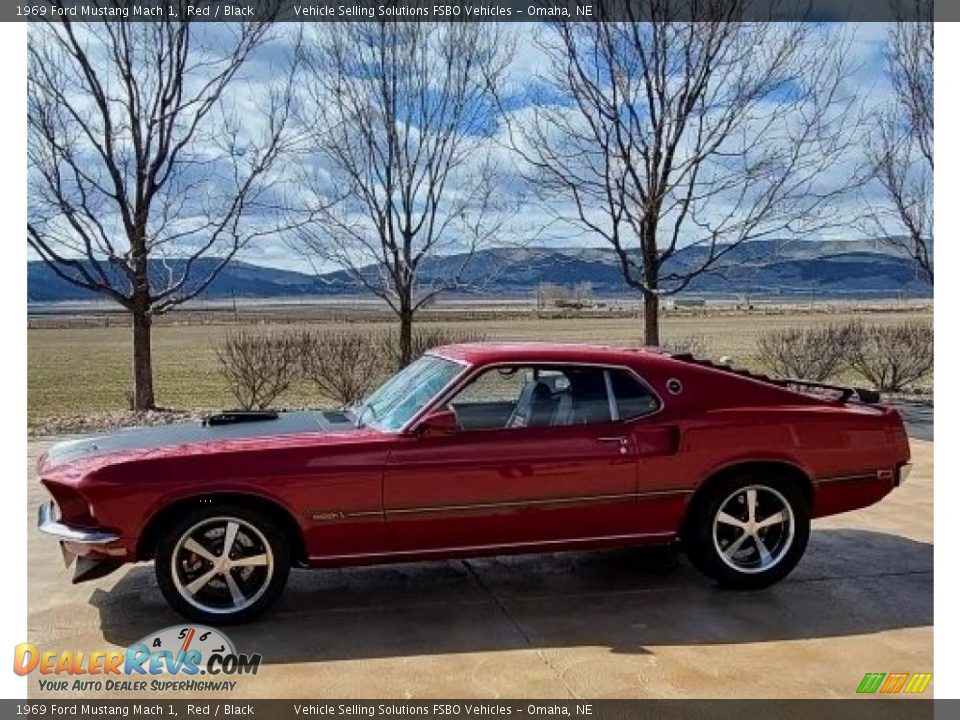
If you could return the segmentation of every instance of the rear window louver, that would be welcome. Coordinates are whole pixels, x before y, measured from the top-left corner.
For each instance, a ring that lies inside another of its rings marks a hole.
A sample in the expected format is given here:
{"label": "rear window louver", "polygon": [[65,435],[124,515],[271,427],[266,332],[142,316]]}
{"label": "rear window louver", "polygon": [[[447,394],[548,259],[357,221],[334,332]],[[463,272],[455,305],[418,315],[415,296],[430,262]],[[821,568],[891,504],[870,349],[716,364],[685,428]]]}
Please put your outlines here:
{"label": "rear window louver", "polygon": [[863,388],[857,388],[799,379],[785,378],[775,378],[743,368],[736,368],[726,364],[718,363],[708,359],[698,358],[689,353],[676,353],[670,355],[673,359],[763,382],[799,392],[829,399],[842,403],[854,398],[865,404],[874,404],[880,402],[880,393],[874,390]]}

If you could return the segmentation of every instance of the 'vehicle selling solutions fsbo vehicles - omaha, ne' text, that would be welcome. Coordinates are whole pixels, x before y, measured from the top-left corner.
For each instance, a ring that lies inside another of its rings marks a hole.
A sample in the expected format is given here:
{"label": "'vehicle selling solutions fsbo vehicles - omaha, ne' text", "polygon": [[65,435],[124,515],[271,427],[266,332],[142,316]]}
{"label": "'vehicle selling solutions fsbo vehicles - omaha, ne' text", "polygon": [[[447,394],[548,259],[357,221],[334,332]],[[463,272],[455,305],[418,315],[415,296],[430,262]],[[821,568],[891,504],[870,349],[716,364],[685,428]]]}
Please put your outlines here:
{"label": "'vehicle selling solutions fsbo vehicles - omaha, ne' text", "polygon": [[685,355],[598,346],[527,343],[479,344],[438,347],[397,373],[358,407],[343,411],[225,412],[199,422],[129,430],[57,444],[38,462],[38,475],[54,501],[39,508],[39,529],[59,539],[77,582],[102,577],[124,563],[153,559],[160,589],[176,611],[198,621],[223,623],[249,620],[264,611],[281,594],[291,567],[325,567],[498,554],[681,542],[696,566],[723,586],[746,589],[764,587],[786,576],[805,553],[811,519],[875,504],[907,477],[910,455],[902,418],[870,391],[755,375]]}

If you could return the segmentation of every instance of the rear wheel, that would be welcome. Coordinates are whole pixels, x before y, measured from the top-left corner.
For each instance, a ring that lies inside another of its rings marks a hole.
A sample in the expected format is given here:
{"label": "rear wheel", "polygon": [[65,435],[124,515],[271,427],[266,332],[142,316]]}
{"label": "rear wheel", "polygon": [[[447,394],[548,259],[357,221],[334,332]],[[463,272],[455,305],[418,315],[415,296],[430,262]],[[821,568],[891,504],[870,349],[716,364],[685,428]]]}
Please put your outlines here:
{"label": "rear wheel", "polygon": [[808,502],[795,483],[779,474],[762,471],[747,471],[717,483],[696,503],[688,524],[686,543],[689,557],[700,570],[724,586],[740,589],[753,589],[765,587],[782,579],[797,565],[808,543],[810,522]]}
{"label": "rear wheel", "polygon": [[267,517],[249,508],[231,505],[195,510],[175,523],[158,540],[155,569],[159,586],[169,604],[184,616],[198,621],[223,624],[247,621],[265,611],[281,594],[289,574],[290,554],[287,538]]}

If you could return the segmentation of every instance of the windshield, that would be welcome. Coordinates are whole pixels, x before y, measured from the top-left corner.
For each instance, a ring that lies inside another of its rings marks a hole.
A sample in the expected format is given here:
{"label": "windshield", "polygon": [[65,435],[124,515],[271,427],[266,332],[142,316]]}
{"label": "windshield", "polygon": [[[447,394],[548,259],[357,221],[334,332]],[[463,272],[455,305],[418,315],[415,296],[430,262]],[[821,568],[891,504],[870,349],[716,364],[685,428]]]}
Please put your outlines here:
{"label": "windshield", "polygon": [[398,431],[455,377],[462,371],[463,365],[440,357],[425,355],[396,374],[370,396],[357,410],[357,426],[367,426],[386,431]]}

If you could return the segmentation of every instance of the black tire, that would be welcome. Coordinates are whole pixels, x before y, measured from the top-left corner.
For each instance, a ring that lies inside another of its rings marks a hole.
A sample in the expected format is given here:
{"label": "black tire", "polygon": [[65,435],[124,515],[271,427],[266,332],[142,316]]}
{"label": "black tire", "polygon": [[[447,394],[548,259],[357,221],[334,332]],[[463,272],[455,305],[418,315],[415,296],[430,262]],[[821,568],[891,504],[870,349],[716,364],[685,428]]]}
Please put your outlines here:
{"label": "black tire", "polygon": [[[155,572],[159,586],[169,606],[190,620],[216,625],[233,624],[250,621],[268,609],[282,593],[288,577],[291,562],[288,538],[270,517],[243,505],[221,504],[192,510],[173,523],[158,538],[155,560]],[[233,546],[237,557],[233,562],[266,560],[265,565],[235,566],[226,569],[234,585],[229,585],[227,575],[214,566],[214,561],[221,561],[228,525],[232,522],[237,524]],[[212,561],[180,545],[187,543],[191,537],[213,557]],[[188,580],[198,581],[207,576],[212,576],[194,595],[187,591]],[[239,590],[243,602],[237,602],[233,596],[233,588]],[[174,553],[180,557],[175,571]],[[223,534],[218,538],[217,531],[222,524]],[[190,559],[196,559],[196,570],[191,565]]]}
{"label": "black tire", "polygon": [[[723,587],[741,590],[761,589],[778,582],[791,572],[804,554],[809,539],[810,511],[806,497],[795,481],[781,474],[764,470],[747,470],[729,476],[708,486],[691,507],[684,532],[684,545],[688,555],[696,567]],[[749,492],[754,489],[754,522],[759,524],[765,519],[775,519],[782,514],[777,509],[780,503],[784,503],[783,514],[791,523],[791,528],[778,522],[763,528],[749,527]],[[743,527],[729,524],[730,519],[743,522]],[[725,520],[717,519],[722,508],[725,513]],[[735,512],[742,507],[742,513]]]}

